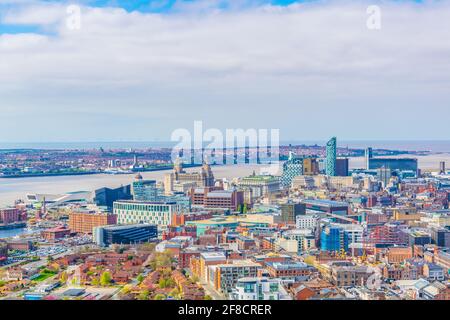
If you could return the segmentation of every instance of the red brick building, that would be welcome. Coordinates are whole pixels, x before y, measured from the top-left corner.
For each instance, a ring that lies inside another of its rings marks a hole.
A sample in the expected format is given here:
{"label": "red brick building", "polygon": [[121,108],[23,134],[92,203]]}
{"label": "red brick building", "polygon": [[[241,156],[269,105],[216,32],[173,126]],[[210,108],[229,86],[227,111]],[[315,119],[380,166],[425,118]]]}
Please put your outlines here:
{"label": "red brick building", "polygon": [[77,233],[92,234],[95,227],[110,225],[113,225],[117,223],[117,216],[113,214],[105,213],[80,212],[70,212],[69,215],[69,228],[73,233]]}
{"label": "red brick building", "polygon": [[58,226],[58,227],[47,229],[41,232],[41,236],[45,239],[49,241],[55,241],[55,240],[64,238],[66,236],[70,235],[70,230],[67,228],[62,226]]}

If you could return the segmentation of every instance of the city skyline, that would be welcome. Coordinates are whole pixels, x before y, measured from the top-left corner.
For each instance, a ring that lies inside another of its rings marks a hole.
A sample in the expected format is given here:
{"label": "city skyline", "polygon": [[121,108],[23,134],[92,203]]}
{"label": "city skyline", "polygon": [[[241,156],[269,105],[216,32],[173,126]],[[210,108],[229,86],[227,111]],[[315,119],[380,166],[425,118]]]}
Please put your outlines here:
{"label": "city skyline", "polygon": [[[3,121],[0,131],[0,141],[80,141],[169,140],[171,132],[201,119],[210,128],[281,128],[284,140],[325,140],[334,135],[343,140],[359,139],[366,140],[439,140],[447,135],[446,120],[450,115],[448,86],[450,70],[447,61],[449,52],[450,4],[437,1],[368,2],[272,1],[158,1],[136,2],[80,1],[81,23],[79,30],[69,30],[66,25],[68,2],[7,0],[0,4],[1,109]],[[366,11],[369,4],[379,5],[381,14],[381,30],[371,30],[365,25],[369,16]],[[421,130],[411,130],[412,124],[422,122]],[[424,115],[428,115],[429,121],[423,122]]]}

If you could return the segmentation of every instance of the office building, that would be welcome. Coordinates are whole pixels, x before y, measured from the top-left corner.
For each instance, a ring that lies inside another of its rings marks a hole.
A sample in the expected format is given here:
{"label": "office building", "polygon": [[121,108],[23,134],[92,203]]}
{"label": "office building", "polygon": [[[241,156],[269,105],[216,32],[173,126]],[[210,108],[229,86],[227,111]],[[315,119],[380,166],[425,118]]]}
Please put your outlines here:
{"label": "office building", "polygon": [[450,232],[448,229],[444,228],[432,228],[431,231],[431,236],[434,244],[435,244],[440,247],[450,247]]}
{"label": "office building", "polygon": [[253,174],[253,175],[240,179],[238,186],[241,187],[246,187],[252,190],[253,197],[262,197],[267,196],[280,190],[280,182],[279,178],[274,176],[268,175],[259,175]]}
{"label": "office building", "polygon": [[153,240],[157,239],[158,234],[158,230],[156,225],[148,224],[137,224],[133,225],[127,225],[107,226],[103,226],[94,228],[93,238],[95,243],[100,246],[108,246],[112,244],[132,244],[149,242]]}
{"label": "office building", "polygon": [[392,170],[388,168],[384,167],[377,169],[377,177],[380,182],[382,182],[383,187],[386,188],[389,184],[389,182],[392,176]]}
{"label": "office building", "polygon": [[188,184],[191,188],[194,184],[197,187],[207,187],[214,186],[215,179],[210,166],[208,163],[204,163],[200,172],[186,172],[182,166],[182,162],[178,159],[174,165],[173,172],[165,175],[164,184],[165,191],[166,195],[171,194],[174,190],[174,184]]}
{"label": "office building", "polygon": [[374,158],[373,157],[373,149],[369,147],[365,151],[365,158],[366,166],[366,170],[370,170],[370,159]]}
{"label": "office building", "polygon": [[347,158],[338,158],[340,159],[336,159],[336,170],[335,175],[339,177],[345,177],[349,176],[349,159]]}
{"label": "office building", "polygon": [[311,175],[315,175],[319,174],[319,166],[318,162],[316,158],[304,158],[303,161],[303,175],[309,176]]}
{"label": "office building", "polygon": [[296,228],[299,229],[315,229],[318,225],[319,218],[315,215],[298,215],[296,218]]}
{"label": "office building", "polygon": [[339,252],[343,250],[347,252],[351,252],[352,255],[358,254],[361,250],[363,241],[364,229],[361,225],[353,224],[340,224],[336,223],[324,227],[320,237],[321,251],[330,251]]}
{"label": "office building", "polygon": [[362,285],[366,284],[368,279],[373,273],[367,266],[360,266],[347,262],[334,262],[331,267],[331,282],[335,285],[339,287],[346,287]]}
{"label": "office building", "polygon": [[336,226],[326,226],[322,231],[320,238],[321,249],[322,251],[339,252],[342,250],[347,251],[348,249],[348,238],[345,233],[343,228]]}
{"label": "office building", "polygon": [[138,174],[133,182],[131,186],[131,191],[133,196],[133,200],[138,201],[157,201],[158,193],[155,180],[144,180],[142,175]]}
{"label": "office building", "polygon": [[291,185],[293,178],[297,176],[303,175],[303,163],[304,165],[303,159],[296,156],[291,152],[290,151],[289,156],[289,157],[287,161],[283,163],[282,169],[281,184],[284,188],[289,188]]}
{"label": "office building", "polygon": [[69,213],[69,228],[72,233],[77,233],[92,234],[95,227],[103,226],[108,225],[113,225],[117,223],[117,216],[114,214],[100,212],[84,212],[80,211],[78,212],[74,211]]}
{"label": "office building", "polygon": [[439,173],[442,174],[446,174],[446,163],[447,162],[444,161],[440,162],[440,168]]}
{"label": "office building", "polygon": [[225,253],[222,251],[216,251],[212,252],[201,252],[199,257],[193,256],[190,259],[190,268],[193,274],[203,281],[208,283],[210,280],[210,273],[208,272],[208,268],[213,265],[226,264],[227,260]]}
{"label": "office building", "polygon": [[336,168],[337,148],[337,141],[336,137],[334,137],[330,140],[329,140],[326,146],[326,175],[329,176],[336,176]]}
{"label": "office building", "polygon": [[239,209],[244,203],[244,192],[235,190],[220,190],[216,187],[209,187],[205,188],[197,188],[193,189],[189,192],[191,199],[193,205],[198,206],[202,206],[206,208],[218,208],[227,209],[235,211]]}
{"label": "office building", "polygon": [[349,208],[349,204],[345,202],[341,202],[328,200],[322,200],[316,199],[318,200],[302,200],[301,203],[305,204],[307,210],[311,210],[320,212],[324,213],[328,213],[340,215],[347,215],[348,213]]}
{"label": "office building", "polygon": [[113,209],[114,214],[117,215],[117,224],[127,224],[148,223],[157,225],[161,227],[170,225],[172,216],[174,213],[178,213],[182,211],[182,206],[174,202],[142,202],[129,200],[127,201],[118,201],[114,202]]}
{"label": "office building", "polygon": [[112,210],[114,202],[118,200],[132,200],[131,188],[130,184],[125,186],[122,186],[114,189],[106,188],[101,188],[94,191],[94,197],[93,201],[97,206],[104,207],[108,208],[108,210]]}
{"label": "office building", "polygon": [[281,283],[279,279],[275,279],[264,277],[248,277],[246,278],[242,278],[237,281],[236,287],[231,294],[231,298],[234,300],[248,300],[252,301],[265,300],[282,300],[285,295],[281,294],[284,291]]}
{"label": "office building", "polygon": [[258,269],[262,267],[258,264],[249,260],[233,260],[232,263],[227,264],[223,264],[213,265],[208,267],[209,276],[209,280],[213,285],[216,290],[224,294],[229,294],[236,286],[239,279],[243,278],[252,277],[256,277]]}
{"label": "office building", "polygon": [[287,203],[281,205],[281,222],[288,225],[295,225],[297,220],[297,216],[304,215],[306,214],[306,205],[302,203]]}
{"label": "office building", "polygon": [[409,231],[408,234],[409,245],[411,246],[416,245],[422,245],[431,244],[431,235],[428,233],[420,231]]}

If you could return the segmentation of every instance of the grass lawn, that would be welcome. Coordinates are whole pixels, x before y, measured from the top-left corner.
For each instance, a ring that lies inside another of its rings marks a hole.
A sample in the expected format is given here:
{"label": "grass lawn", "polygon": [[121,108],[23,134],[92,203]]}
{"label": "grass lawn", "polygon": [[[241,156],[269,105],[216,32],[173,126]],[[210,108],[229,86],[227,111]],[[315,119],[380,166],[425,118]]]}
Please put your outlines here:
{"label": "grass lawn", "polygon": [[41,272],[38,276],[32,279],[33,281],[40,282],[45,280],[57,274],[54,272]]}

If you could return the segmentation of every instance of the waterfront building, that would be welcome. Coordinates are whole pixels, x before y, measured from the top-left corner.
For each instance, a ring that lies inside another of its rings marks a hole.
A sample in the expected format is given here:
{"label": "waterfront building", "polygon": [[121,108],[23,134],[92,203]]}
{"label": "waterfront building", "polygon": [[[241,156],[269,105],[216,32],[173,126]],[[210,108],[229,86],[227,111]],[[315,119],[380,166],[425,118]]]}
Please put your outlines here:
{"label": "waterfront building", "polygon": [[114,202],[118,200],[132,200],[131,188],[130,184],[129,185],[122,186],[113,189],[104,187],[94,191],[94,197],[93,201],[97,206],[101,207],[105,207],[109,210],[112,210]]}
{"label": "waterfront building", "polygon": [[336,176],[336,167],[337,147],[337,141],[336,137],[333,137],[332,139],[327,142],[326,149],[326,175],[329,176]]}
{"label": "waterfront building", "polygon": [[11,224],[22,221],[26,221],[26,215],[20,210],[16,208],[0,208],[0,224],[5,225]]}
{"label": "waterfront building", "polygon": [[133,196],[133,200],[138,201],[157,201],[158,193],[155,180],[144,180],[141,174],[137,174],[131,186],[131,191]]}
{"label": "waterfront building", "polygon": [[114,202],[113,209],[114,214],[117,215],[117,224],[125,224],[148,223],[160,226],[167,226],[171,224],[171,218],[174,213],[178,213],[182,211],[182,206],[174,202],[144,202],[128,200],[129,201],[118,201]]}
{"label": "waterfront building", "polygon": [[370,159],[374,158],[373,157],[373,149],[370,147],[365,150],[365,158],[366,166],[366,170],[370,170]]}
{"label": "waterfront building", "polygon": [[93,237],[95,243],[100,246],[108,246],[112,244],[128,244],[143,243],[152,241],[157,239],[158,233],[158,229],[156,225],[150,224],[136,224],[132,225],[103,226],[94,228]]}
{"label": "waterfront building", "polygon": [[86,191],[77,191],[75,192],[70,192],[62,194],[27,194],[26,198],[29,203],[33,205],[45,203],[48,208],[60,206],[65,205],[69,203],[76,203],[85,204],[92,201],[92,192]]}
{"label": "waterfront building", "polygon": [[368,170],[376,170],[382,168],[388,168],[394,171],[411,171],[417,173],[418,169],[418,160],[411,158],[372,158],[368,160],[369,166]]}
{"label": "waterfront building", "polygon": [[174,165],[173,172],[165,175],[164,182],[164,186],[166,195],[171,194],[174,190],[174,184],[188,184],[192,187],[193,183],[197,187],[209,187],[214,186],[215,180],[213,173],[209,164],[205,162],[202,167],[201,172],[194,172],[190,173],[185,171],[182,166],[182,162],[178,159]]}
{"label": "waterfront building", "polygon": [[439,173],[443,175],[444,174],[446,174],[446,163],[447,162],[443,161],[441,163],[440,161],[440,166]]}
{"label": "waterfront building", "polygon": [[8,246],[6,242],[0,240],[0,263],[1,263],[7,260],[8,252]]}

